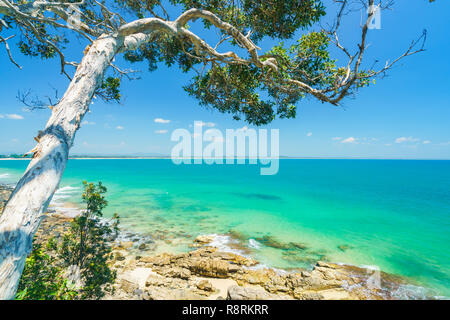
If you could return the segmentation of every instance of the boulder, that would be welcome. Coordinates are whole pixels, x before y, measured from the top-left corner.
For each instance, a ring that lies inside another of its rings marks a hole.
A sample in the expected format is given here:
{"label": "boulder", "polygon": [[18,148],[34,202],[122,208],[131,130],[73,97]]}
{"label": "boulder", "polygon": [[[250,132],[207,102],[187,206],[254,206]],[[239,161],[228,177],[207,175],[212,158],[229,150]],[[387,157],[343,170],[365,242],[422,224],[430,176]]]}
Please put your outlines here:
{"label": "boulder", "polygon": [[120,288],[127,293],[130,294],[134,295],[134,291],[135,292],[139,289],[139,285],[138,284],[127,279],[121,279],[120,282]]}
{"label": "boulder", "polygon": [[113,262],[120,261],[124,261],[126,258],[124,254],[122,252],[118,251],[114,251],[113,254]]}
{"label": "boulder", "polygon": [[300,289],[296,289],[293,294],[294,298],[301,300],[323,300],[324,298],[321,294],[315,291],[303,291],[303,290],[299,288]]}
{"label": "boulder", "polygon": [[198,258],[200,259],[194,259],[188,266],[191,272],[197,275],[212,277],[224,278],[229,277],[230,273],[234,273],[238,271],[239,267],[231,264],[225,261],[218,259]]}
{"label": "boulder", "polygon": [[164,253],[157,256],[147,256],[141,257],[141,259],[139,261],[144,264],[146,264],[158,266],[163,266],[171,264],[171,260],[173,256],[170,254]]}
{"label": "boulder", "polygon": [[167,279],[161,276],[152,274],[146,279],[145,285],[146,287],[153,286],[163,286],[167,284]]}
{"label": "boulder", "polygon": [[130,248],[133,247],[134,243],[131,241],[121,241],[119,246],[121,247],[119,248],[128,249]]}
{"label": "boulder", "polygon": [[194,242],[198,244],[203,245],[211,243],[214,239],[214,236],[210,235],[199,235],[198,237],[194,239]]}
{"label": "boulder", "polygon": [[211,283],[207,280],[202,280],[196,284],[197,288],[200,290],[211,292],[215,291],[214,290],[214,288]]}
{"label": "boulder", "polygon": [[152,287],[147,288],[144,292],[142,296],[144,300],[204,300],[205,298],[204,296],[197,294],[190,290],[186,289],[178,289],[172,290],[168,288],[162,287]]}
{"label": "boulder", "polygon": [[166,269],[162,269],[160,272],[160,274],[167,277],[184,279],[186,280],[190,278],[191,277],[191,273],[189,269],[178,267],[173,267]]}
{"label": "boulder", "polygon": [[254,287],[249,287],[233,286],[228,289],[228,293],[227,298],[229,300],[292,300],[292,298],[286,295],[278,295],[269,293],[263,289]]}

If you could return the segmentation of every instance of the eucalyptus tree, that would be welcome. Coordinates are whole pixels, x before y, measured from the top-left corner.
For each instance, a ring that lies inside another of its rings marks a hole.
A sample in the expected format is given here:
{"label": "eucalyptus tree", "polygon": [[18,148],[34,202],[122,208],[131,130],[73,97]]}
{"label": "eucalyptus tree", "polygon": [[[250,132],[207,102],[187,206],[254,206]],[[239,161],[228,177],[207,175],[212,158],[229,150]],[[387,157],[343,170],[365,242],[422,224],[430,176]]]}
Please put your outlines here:
{"label": "eucalyptus tree", "polygon": [[[27,256],[31,249],[33,236],[61,180],[76,133],[95,96],[111,101],[120,99],[120,78],[131,75],[114,63],[119,54],[129,63],[147,61],[150,72],[155,70],[159,63],[175,66],[192,75],[192,80],[184,88],[188,94],[198,99],[200,105],[211,107],[255,125],[267,124],[276,118],[293,118],[296,113],[296,105],[307,97],[336,106],[346,97],[369,85],[374,78],[382,75],[400,59],[423,50],[422,37],[415,41],[397,58],[375,69],[375,65],[363,59],[368,45],[367,35],[376,10],[388,9],[392,1],[361,0],[357,1],[337,0],[333,1],[309,0],[171,0],[167,1],[105,0],[0,0],[0,40],[11,62],[21,68],[9,43],[16,41],[21,53],[44,59],[55,58],[59,60],[60,72],[70,80],[67,89],[61,99],[49,106],[51,115],[46,125],[35,138],[38,145],[28,153],[33,155],[29,166],[15,188],[0,218],[0,298],[13,298]],[[361,24],[357,43],[345,47],[340,38],[342,21],[347,14],[356,8],[367,12]],[[86,44],[81,61],[69,61],[66,57],[67,49],[75,35]],[[193,25],[218,36],[214,43],[208,42],[192,29]],[[284,40],[293,44],[285,47],[282,42],[265,51],[258,46]],[[334,17],[326,28],[319,25],[325,16],[330,14]],[[339,52],[339,64],[330,52]]]}

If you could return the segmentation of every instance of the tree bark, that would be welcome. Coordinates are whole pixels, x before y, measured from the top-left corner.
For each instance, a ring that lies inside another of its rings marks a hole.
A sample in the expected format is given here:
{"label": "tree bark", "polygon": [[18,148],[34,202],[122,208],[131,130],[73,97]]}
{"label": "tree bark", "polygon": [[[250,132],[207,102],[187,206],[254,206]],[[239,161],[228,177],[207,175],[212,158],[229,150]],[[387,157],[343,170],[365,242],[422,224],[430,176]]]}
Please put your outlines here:
{"label": "tree bark", "polygon": [[95,91],[102,82],[104,74],[112,60],[123,44],[123,38],[109,35],[97,39],[91,46],[77,69],[74,77],[60,102],[54,108],[45,128],[37,137],[38,144],[34,150],[34,155],[24,175],[20,180],[14,190],[0,217],[0,299],[14,299],[25,261],[31,250],[33,237],[54,194],[58,187],[67,163],[69,152],[82,119],[88,109]]}

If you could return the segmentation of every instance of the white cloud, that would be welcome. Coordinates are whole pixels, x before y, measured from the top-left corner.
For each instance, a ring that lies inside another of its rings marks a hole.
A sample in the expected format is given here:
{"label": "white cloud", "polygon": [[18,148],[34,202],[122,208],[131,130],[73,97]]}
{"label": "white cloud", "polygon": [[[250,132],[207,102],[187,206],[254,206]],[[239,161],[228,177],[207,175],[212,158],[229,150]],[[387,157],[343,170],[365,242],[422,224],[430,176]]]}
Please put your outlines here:
{"label": "white cloud", "polygon": [[155,118],[154,121],[156,123],[167,124],[171,122],[171,120],[169,120],[161,118]]}
{"label": "white cloud", "polygon": [[156,130],[155,133],[158,134],[164,134],[168,132],[168,130]]}
{"label": "white cloud", "polygon": [[349,137],[349,138],[342,140],[341,143],[357,143],[357,139],[353,137]]}
{"label": "white cloud", "polygon": [[312,132],[308,132],[307,135],[309,137],[310,137],[314,134]]}
{"label": "white cloud", "polygon": [[197,121],[196,120],[195,125],[203,127],[209,127],[211,128],[216,126],[216,124],[212,122],[205,122],[201,121]]}
{"label": "white cloud", "polygon": [[423,144],[429,144],[432,142],[429,140],[425,140],[424,139]]}
{"label": "white cloud", "polygon": [[342,140],[342,137],[333,137],[332,139],[333,141],[337,141]]}
{"label": "white cloud", "polygon": [[86,120],[82,122],[82,125],[94,125],[97,123],[93,122],[90,122]]}
{"label": "white cloud", "polygon": [[118,130],[124,130],[124,127],[119,125],[115,128]]}
{"label": "white cloud", "polygon": [[0,114],[0,118],[4,118],[14,120],[23,120],[24,118],[23,116],[16,114],[8,114],[4,115]]}
{"label": "white cloud", "polygon": [[416,142],[420,141],[420,139],[412,137],[400,137],[396,139],[395,142],[396,143],[412,142]]}

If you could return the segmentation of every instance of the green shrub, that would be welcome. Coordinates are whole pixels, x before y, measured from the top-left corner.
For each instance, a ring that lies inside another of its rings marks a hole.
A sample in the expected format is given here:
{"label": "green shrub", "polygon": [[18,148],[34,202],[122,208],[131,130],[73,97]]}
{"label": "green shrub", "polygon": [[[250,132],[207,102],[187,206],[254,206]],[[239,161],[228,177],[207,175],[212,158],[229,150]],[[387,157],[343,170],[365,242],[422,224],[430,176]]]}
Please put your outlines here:
{"label": "green shrub", "polygon": [[[31,256],[27,258],[24,271],[19,285],[19,289],[16,299],[48,300],[63,299],[100,299],[108,292],[112,292],[112,286],[116,278],[116,272],[111,269],[108,264],[112,255],[108,241],[118,235],[119,216],[115,214],[112,221],[106,222],[102,219],[103,215],[102,210],[108,205],[104,195],[107,190],[100,181],[97,185],[83,181],[84,191],[82,198],[86,206],[81,215],[75,218],[71,223],[69,230],[62,236],[62,240],[58,242],[52,237],[48,242],[45,249],[39,244],[35,244]],[[69,270],[77,276],[68,278]]]}
{"label": "green shrub", "polygon": [[16,296],[16,300],[65,300],[76,299],[78,292],[72,287],[64,276],[64,269],[58,266],[55,261],[55,258],[47,254],[41,244],[35,244],[30,256],[26,260],[25,267],[21,278]]}
{"label": "green shrub", "polygon": [[63,237],[62,243],[58,250],[58,256],[62,260],[65,267],[75,266],[80,269],[81,281],[83,285],[80,291],[82,299],[98,299],[104,296],[104,291],[109,291],[116,278],[116,273],[110,269],[108,262],[111,257],[111,248],[107,240],[116,235],[118,231],[118,215],[114,216],[112,223],[106,223],[101,220],[103,210],[107,205],[104,194],[107,190],[100,181],[97,186],[96,184],[83,182],[85,189],[82,198],[86,205],[86,210],[72,222],[70,230]]}

